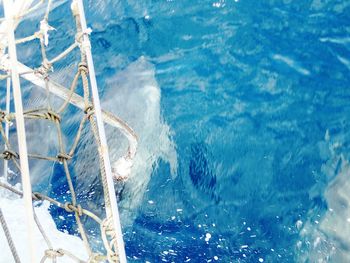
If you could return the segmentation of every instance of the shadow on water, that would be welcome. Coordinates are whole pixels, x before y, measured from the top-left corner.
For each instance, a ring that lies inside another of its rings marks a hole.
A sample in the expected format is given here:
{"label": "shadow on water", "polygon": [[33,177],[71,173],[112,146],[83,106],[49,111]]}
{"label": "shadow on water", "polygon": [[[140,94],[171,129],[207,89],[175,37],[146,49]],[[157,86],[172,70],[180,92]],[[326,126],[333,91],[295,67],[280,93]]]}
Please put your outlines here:
{"label": "shadow on water", "polygon": [[208,156],[208,152],[207,148],[204,143],[196,143],[191,145],[191,158],[189,164],[189,175],[194,187],[200,192],[206,195],[209,195],[212,200],[218,199],[215,197],[215,193],[216,177],[213,173],[209,165]]}

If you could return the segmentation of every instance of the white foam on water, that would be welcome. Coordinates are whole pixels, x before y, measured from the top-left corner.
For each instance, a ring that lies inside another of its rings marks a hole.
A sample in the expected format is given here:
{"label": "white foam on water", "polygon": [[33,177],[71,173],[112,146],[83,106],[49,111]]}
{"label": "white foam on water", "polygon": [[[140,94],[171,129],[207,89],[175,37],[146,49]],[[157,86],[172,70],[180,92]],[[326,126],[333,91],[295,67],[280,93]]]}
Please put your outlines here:
{"label": "white foam on water", "polygon": [[273,59],[279,61],[283,62],[291,68],[295,70],[299,73],[303,75],[309,75],[311,74],[310,71],[303,67],[297,62],[290,58],[286,56],[278,54],[276,54],[272,56]]}
{"label": "white foam on water", "polygon": [[[324,192],[324,198],[327,204],[327,210],[323,215],[318,215],[316,219],[308,220],[302,227],[300,233],[300,240],[296,243],[297,254],[299,255],[298,262],[317,262],[321,263],[325,262],[350,262],[350,242],[349,238],[350,234],[350,179],[350,164],[343,154],[337,154],[336,148],[340,147],[338,142],[333,143],[329,142],[329,134],[326,133],[325,139],[329,145],[328,153],[330,157],[326,163],[322,167],[322,172],[328,176],[330,180]],[[323,148],[322,152],[326,151]]]}
{"label": "white foam on water", "polygon": [[[26,235],[27,231],[25,221],[25,208],[23,199],[18,198],[11,194],[5,190],[0,191],[0,206],[8,226],[12,238],[21,262],[25,263],[30,262],[29,251],[29,246],[26,242]],[[88,256],[84,248],[84,244],[80,238],[58,231],[52,218],[48,210],[49,206],[49,202],[43,202],[43,203],[35,207],[36,214],[48,238],[53,246],[53,249],[63,249],[70,252],[82,260],[86,261]],[[14,262],[13,257],[2,228],[0,226],[0,249],[1,247],[0,263]],[[35,243],[38,244],[35,251],[37,260],[41,259],[48,247],[43,237],[40,233],[37,227],[35,227],[34,232]],[[66,256],[57,258],[57,262],[64,263],[69,263],[76,262]]]}
{"label": "white foam on water", "polygon": [[[130,174],[124,185],[117,184],[118,189],[122,188],[119,205],[121,214],[121,219],[123,226],[128,226],[132,224],[151,177],[152,172],[157,166],[160,160],[169,164],[171,174],[175,177],[177,169],[177,157],[175,145],[171,139],[172,134],[170,129],[161,116],[161,108],[160,103],[161,95],[161,91],[155,78],[155,69],[153,65],[147,61],[145,57],[140,57],[138,60],[132,63],[124,70],[105,80],[106,86],[105,91],[101,97],[102,108],[111,112],[123,120],[134,130],[138,137],[138,146],[136,155],[132,167],[127,163],[120,165],[126,172],[130,170]],[[76,181],[79,189],[85,191],[93,187],[99,179],[98,161],[96,149],[93,137],[88,129],[85,130],[89,132],[83,133],[77,153],[80,161],[76,162],[73,168],[76,176]],[[125,136],[121,134],[118,130],[106,124],[106,133],[110,156],[111,164],[114,164],[127,152],[128,142]],[[103,193],[99,192],[99,201],[103,198]],[[77,118],[80,116],[73,116],[69,119]]]}
{"label": "white foam on water", "polygon": [[[134,211],[139,205],[150,181],[152,171],[156,167],[159,160],[169,163],[170,169],[173,176],[176,176],[177,164],[177,158],[175,146],[171,138],[171,131],[169,127],[162,118],[160,102],[161,96],[161,91],[155,78],[155,67],[143,57],[142,57],[130,64],[125,70],[110,78],[106,81],[108,88],[102,99],[102,104],[103,108],[109,110],[124,120],[133,128],[137,135],[139,140],[138,148],[134,164],[131,170],[131,175],[126,183],[120,205],[125,211]],[[121,138],[114,136],[109,131],[108,136],[109,148],[112,162],[119,159]],[[130,221],[129,215],[123,217],[123,225]]]}

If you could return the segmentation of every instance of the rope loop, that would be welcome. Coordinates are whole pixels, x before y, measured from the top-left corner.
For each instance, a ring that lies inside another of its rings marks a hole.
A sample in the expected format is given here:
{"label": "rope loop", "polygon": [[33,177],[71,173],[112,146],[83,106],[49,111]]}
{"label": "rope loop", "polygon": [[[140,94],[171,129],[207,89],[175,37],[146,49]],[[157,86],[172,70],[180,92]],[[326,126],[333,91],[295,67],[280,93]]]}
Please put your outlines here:
{"label": "rope loop", "polygon": [[83,210],[81,206],[81,205],[74,206],[74,205],[68,202],[67,201],[64,205],[65,210],[70,213],[75,212],[77,212],[79,216],[82,216],[83,214]]}
{"label": "rope loop", "polygon": [[2,153],[4,159],[7,160],[15,159],[19,159],[19,154],[16,152],[8,149],[6,150]]}
{"label": "rope loop", "polygon": [[74,207],[71,203],[67,202],[64,204],[64,206],[65,210],[70,213],[74,212],[73,207]]}

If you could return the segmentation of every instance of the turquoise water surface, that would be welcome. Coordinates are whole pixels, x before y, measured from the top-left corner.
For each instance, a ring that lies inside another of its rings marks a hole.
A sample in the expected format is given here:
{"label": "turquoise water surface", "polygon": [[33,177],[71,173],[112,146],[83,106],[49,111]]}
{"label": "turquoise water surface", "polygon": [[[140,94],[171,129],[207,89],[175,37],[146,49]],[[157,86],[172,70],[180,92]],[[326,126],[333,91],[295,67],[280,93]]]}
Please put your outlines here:
{"label": "turquoise water surface", "polygon": [[[131,262],[348,262],[350,244],[347,236],[347,210],[349,197],[345,181],[337,185],[338,180],[350,173],[347,167],[350,155],[350,1],[306,0],[294,1],[210,0],[108,1],[86,1],[86,15],[93,32],[91,36],[94,57],[103,100],[107,101],[115,93],[115,112],[127,120],[140,135],[143,153],[153,160],[147,168],[137,170],[138,176],[145,178],[138,197],[121,193],[121,212],[126,219],[124,227],[127,256]],[[60,26],[62,15],[57,9],[50,19],[53,26]],[[146,89],[142,94],[135,88],[156,85],[160,93],[156,95]],[[92,179],[87,183],[76,184],[87,193],[95,185]],[[66,191],[56,181],[52,179],[52,194]],[[342,191],[342,204],[334,193]],[[130,206],[128,199],[139,200]],[[123,112],[123,103],[131,107]],[[125,188],[131,193],[133,183]],[[60,174],[57,167],[52,178]],[[68,27],[64,34],[73,34]],[[337,214],[339,206],[344,214]],[[138,94],[134,102],[132,94]]]}

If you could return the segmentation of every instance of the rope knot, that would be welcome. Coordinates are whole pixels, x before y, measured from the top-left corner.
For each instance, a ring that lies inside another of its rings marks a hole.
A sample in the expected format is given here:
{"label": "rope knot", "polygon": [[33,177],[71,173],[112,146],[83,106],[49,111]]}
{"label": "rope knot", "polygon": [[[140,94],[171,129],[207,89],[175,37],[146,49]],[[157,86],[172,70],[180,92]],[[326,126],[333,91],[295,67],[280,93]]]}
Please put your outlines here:
{"label": "rope knot", "polygon": [[79,216],[82,216],[83,214],[83,210],[81,206],[81,205],[78,204],[76,208],[77,208],[77,212]]}
{"label": "rope knot", "polygon": [[34,199],[38,201],[39,200],[43,200],[41,194],[38,192],[33,192],[32,196],[33,194],[33,199]]}
{"label": "rope knot", "polygon": [[14,152],[16,151],[9,150],[5,150],[2,154],[4,159],[7,160],[14,159],[12,158],[19,159],[19,157],[18,153]]}
{"label": "rope knot", "polygon": [[73,157],[68,154],[64,153],[60,153],[57,155],[57,159],[61,162],[69,160]]}
{"label": "rope knot", "polygon": [[102,225],[101,225],[103,232],[107,234],[109,236],[113,238],[114,238],[116,234],[114,230],[112,218],[106,218],[106,219],[102,221]]}
{"label": "rope knot", "polygon": [[105,218],[102,222],[102,224],[101,225],[104,230],[107,230],[109,228],[110,224],[110,218]]}
{"label": "rope knot", "polygon": [[49,249],[45,250],[45,253],[46,257],[54,259],[58,257],[60,257],[64,256],[64,254],[60,249],[56,250],[52,249]]}
{"label": "rope knot", "polygon": [[33,72],[38,73],[45,79],[48,79],[49,77],[48,71],[49,73],[49,71],[53,71],[52,68],[52,66],[50,62],[46,59],[44,59],[41,66]]}
{"label": "rope knot", "polygon": [[74,205],[68,202],[67,201],[64,205],[65,210],[70,213],[75,212],[77,212],[79,216],[82,216],[83,214],[83,210],[81,206],[81,205],[74,206]]}
{"label": "rope knot", "polygon": [[75,41],[80,44],[81,44],[82,40],[83,34],[82,32],[77,32],[75,36]]}
{"label": "rope knot", "polygon": [[94,114],[94,107],[91,105],[87,106],[84,110],[85,115],[86,113],[87,118],[91,118],[89,117]]}
{"label": "rope knot", "polygon": [[80,73],[85,72],[83,73],[88,74],[88,67],[86,63],[84,62],[80,62],[78,66],[78,69]]}
{"label": "rope knot", "polygon": [[5,120],[6,116],[6,112],[2,110],[0,110],[0,121],[3,122]]}
{"label": "rope knot", "polygon": [[11,120],[14,119],[14,115],[10,113],[9,114],[2,110],[0,110],[0,122],[3,122],[4,121],[8,123],[11,123]]}
{"label": "rope knot", "polygon": [[92,109],[94,109],[92,105],[87,106],[84,110],[84,113],[87,114],[92,111],[94,110]]}
{"label": "rope knot", "polygon": [[107,257],[108,257],[109,262],[119,262],[119,258],[117,254],[117,252],[116,254],[115,252],[110,254],[108,253]]}
{"label": "rope knot", "polygon": [[59,123],[61,120],[61,119],[58,113],[57,113],[53,111],[49,110],[45,113],[45,118],[54,122],[58,121]]}
{"label": "rope knot", "polygon": [[102,238],[104,246],[107,252],[107,257],[109,262],[119,262],[118,254],[116,252],[116,234],[114,230],[112,221],[112,217],[108,217],[110,218],[106,218],[100,223]]}
{"label": "rope knot", "polygon": [[46,59],[44,59],[42,63],[42,67],[44,71],[45,70],[46,73],[51,70],[52,70],[52,64]]}
{"label": "rope knot", "polygon": [[87,28],[85,31],[81,31],[77,32],[75,38],[76,42],[80,44],[81,45],[85,44],[83,43],[84,41],[83,37],[85,36],[90,37],[88,36],[92,33],[92,29],[91,28]]}
{"label": "rope knot", "polygon": [[105,262],[107,259],[108,258],[104,255],[97,253],[91,252],[90,256],[87,262],[92,263]]}

